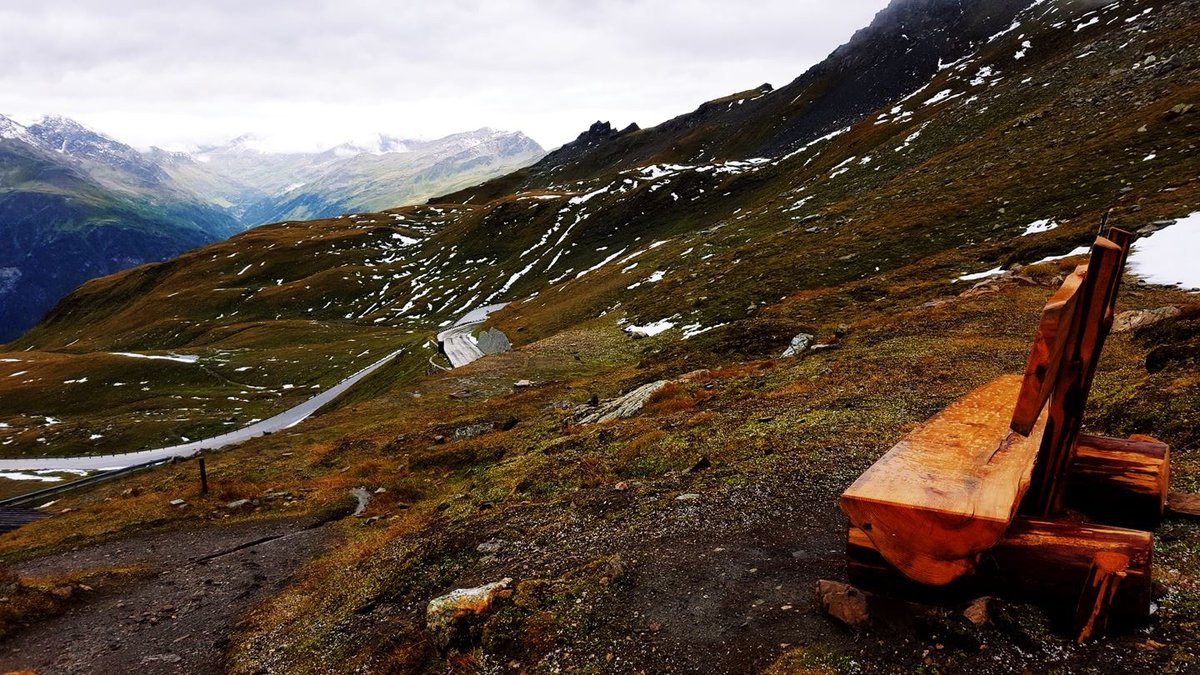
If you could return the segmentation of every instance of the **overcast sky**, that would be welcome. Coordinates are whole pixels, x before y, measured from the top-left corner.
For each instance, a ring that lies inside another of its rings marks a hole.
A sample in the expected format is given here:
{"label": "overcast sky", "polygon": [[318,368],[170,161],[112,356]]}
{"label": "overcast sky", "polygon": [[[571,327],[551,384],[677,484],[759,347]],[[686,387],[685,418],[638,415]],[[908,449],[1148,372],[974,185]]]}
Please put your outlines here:
{"label": "overcast sky", "polygon": [[0,10],[0,112],[26,122],[47,112],[66,115],[133,145],[179,148],[256,131],[282,149],[323,147],[378,132],[425,139],[484,126],[525,132],[549,149],[570,140],[595,120],[649,126],[693,109],[703,101],[768,82],[781,87],[844,42],[887,4],[885,0],[346,0],[54,0],[50,2],[2,2]]}

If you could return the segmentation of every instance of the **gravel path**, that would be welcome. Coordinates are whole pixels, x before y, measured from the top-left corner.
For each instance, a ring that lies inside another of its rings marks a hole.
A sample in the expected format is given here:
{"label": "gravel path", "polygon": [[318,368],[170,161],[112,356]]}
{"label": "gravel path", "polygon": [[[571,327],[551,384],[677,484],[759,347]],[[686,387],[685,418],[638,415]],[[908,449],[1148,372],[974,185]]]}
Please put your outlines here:
{"label": "gravel path", "polygon": [[150,565],[159,573],[109,594],[102,590],[59,617],[37,623],[0,644],[0,672],[19,670],[60,673],[219,673],[229,637],[246,611],[263,597],[284,587],[298,567],[321,549],[328,541],[331,533],[312,519],[288,519],[245,523],[139,536],[31,560],[12,567],[17,573],[42,575],[111,566]]}

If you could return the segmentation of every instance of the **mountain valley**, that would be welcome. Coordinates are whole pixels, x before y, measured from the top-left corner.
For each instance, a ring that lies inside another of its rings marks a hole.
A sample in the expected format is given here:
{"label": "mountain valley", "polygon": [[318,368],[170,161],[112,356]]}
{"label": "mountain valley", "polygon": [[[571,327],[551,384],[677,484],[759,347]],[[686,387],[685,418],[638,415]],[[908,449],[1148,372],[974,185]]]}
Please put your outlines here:
{"label": "mountain valley", "polygon": [[63,117],[47,117],[27,127],[0,115],[0,236],[6,244],[0,252],[0,339],[13,339],[33,324],[58,300],[84,281],[149,262],[160,261],[263,223],[302,218],[326,217],[411,203],[516,169],[542,157],[542,148],[523,134],[482,129],[431,141],[405,141],[383,137],[372,148],[347,144],[319,153],[281,153],[260,151],[247,136],[224,146],[199,148],[195,153],[169,152],[156,148],[144,153]]}

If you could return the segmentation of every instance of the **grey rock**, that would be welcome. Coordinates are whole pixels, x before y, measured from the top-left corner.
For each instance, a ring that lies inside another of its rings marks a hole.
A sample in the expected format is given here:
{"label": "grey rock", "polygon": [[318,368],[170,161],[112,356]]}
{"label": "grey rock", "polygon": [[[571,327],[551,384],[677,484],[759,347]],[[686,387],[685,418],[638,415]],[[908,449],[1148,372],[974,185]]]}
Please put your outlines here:
{"label": "grey rock", "polygon": [[868,610],[868,594],[848,584],[830,580],[819,580],[817,584],[817,597],[818,605],[824,613],[850,626],[858,626],[867,622],[870,618]]}
{"label": "grey rock", "polygon": [[227,509],[239,509],[246,506],[250,505],[251,501],[248,499],[237,499],[239,500],[230,501],[225,505]]}
{"label": "grey rock", "polygon": [[186,505],[186,501],[182,499],[174,499],[169,502],[170,505],[178,507]]}
{"label": "grey rock", "polygon": [[465,646],[471,643],[472,634],[485,616],[491,612],[494,602],[507,591],[513,579],[505,578],[497,582],[474,588],[458,589],[429,601],[426,610],[426,619],[427,627],[436,644],[443,649],[453,645]]}
{"label": "grey rock", "polygon": [[356,498],[356,508],[352,515],[356,517],[360,516],[367,507],[371,499],[372,495],[363,487],[358,487],[351,490],[351,494]]}
{"label": "grey rock", "polygon": [[1181,312],[1180,308],[1173,306],[1166,306],[1149,310],[1133,310],[1122,312],[1116,315],[1113,323],[1112,332],[1117,333],[1127,332],[1157,323],[1164,320],[1178,316]]}
{"label": "grey rock", "polygon": [[799,355],[807,351],[813,344],[815,340],[815,336],[807,333],[800,333],[793,337],[789,345],[780,356],[785,358]]}
{"label": "grey rock", "polygon": [[601,404],[585,411],[577,417],[576,421],[581,424],[588,424],[602,422],[631,417],[641,410],[652,396],[668,384],[667,380],[659,380],[639,387],[616,399]]}
{"label": "grey rock", "polygon": [[991,597],[984,596],[977,598],[968,604],[963,612],[963,616],[974,625],[980,626],[986,623],[990,620],[990,614],[989,609],[991,602]]}
{"label": "grey rock", "polygon": [[493,539],[482,543],[477,546],[476,551],[483,554],[494,554],[499,552],[504,544],[498,539]]}
{"label": "grey rock", "polygon": [[477,338],[478,342],[477,346],[485,354],[493,354],[505,352],[511,350],[512,346],[511,342],[503,332],[493,327],[480,333]]}

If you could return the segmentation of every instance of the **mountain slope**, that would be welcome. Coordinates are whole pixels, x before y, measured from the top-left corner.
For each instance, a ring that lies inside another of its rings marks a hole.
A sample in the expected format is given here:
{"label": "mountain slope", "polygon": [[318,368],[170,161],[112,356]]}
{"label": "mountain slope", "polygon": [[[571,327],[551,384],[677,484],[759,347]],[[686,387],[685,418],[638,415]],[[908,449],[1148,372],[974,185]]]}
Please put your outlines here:
{"label": "mountain slope", "polygon": [[233,218],[171,183],[165,173],[135,150],[62,118],[49,118],[27,128],[0,117],[0,234],[0,270],[5,281],[0,284],[0,341],[15,338],[36,321],[55,301],[88,279],[151,261],[161,260],[224,237],[240,230]]}
{"label": "mountain slope", "polygon": [[242,137],[224,146],[200,149],[189,162],[177,161],[173,169],[174,178],[204,194],[205,180],[198,173],[222,175],[239,188],[225,188],[222,195],[248,224],[328,217],[356,211],[373,211],[421,201],[437,194],[469,186],[524,166],[541,158],[545,153],[537,143],[520,132],[504,132],[485,128],[429,141],[402,139],[382,135],[369,145],[346,143],[319,153],[280,153],[258,150],[252,137]]}
{"label": "mountain slope", "polygon": [[[1036,609],[1009,604],[990,626],[898,624],[895,640],[867,640],[833,626],[812,610],[815,580],[843,575],[844,522],[835,507],[836,495],[903,433],[973,386],[1023,366],[1038,311],[1106,213],[1113,224],[1149,234],[1187,226],[1200,207],[1200,34],[1196,1],[1038,2],[989,15],[973,39],[943,39],[941,31],[972,31],[975,4],[900,0],[869,29],[891,37],[860,41],[796,82],[833,91],[843,76],[821,80],[837,63],[863,64],[862,83],[921,73],[871,110],[819,102],[789,110],[758,89],[702,106],[703,115],[643,132],[598,125],[578,144],[530,169],[419,206],[263,227],[169,261],[94,280],[66,298],[0,362],[0,445],[13,455],[113,451],[237,425],[398,347],[406,353],[347,400],[295,429],[208,457],[210,472],[223,482],[220,498],[194,493],[194,466],[170,467],[63,501],[73,511],[0,541],[8,557],[157,524],[335,512],[359,486],[375,495],[363,517],[332,526],[347,539],[249,616],[233,639],[228,663],[235,672],[433,671],[824,672],[1186,671],[1195,667],[1198,525],[1173,520],[1154,555],[1166,574],[1156,622],[1142,632],[1081,646],[1055,636]],[[1200,423],[1199,306],[1185,290],[1141,284],[1131,275],[1122,291],[1120,310],[1180,307],[1176,318],[1110,339],[1088,413],[1091,433],[1151,433],[1176,447],[1171,479],[1188,490],[1200,479]],[[447,592],[508,577],[515,589],[461,651],[440,652],[426,623],[428,601]],[[509,300],[493,321],[518,347],[457,370],[424,375],[436,356],[428,338],[469,308]],[[659,380],[670,381],[637,416],[594,425],[579,421],[592,404]],[[954,45],[934,54],[898,46],[891,23],[920,9],[945,15],[899,34],[921,44]],[[778,358],[797,332],[833,346],[798,358]],[[138,351],[195,361],[155,363],[110,353]],[[259,511],[239,516],[227,503],[260,498]]]}
{"label": "mountain slope", "polygon": [[474,184],[541,158],[542,149],[525,135],[484,129],[427,142],[384,138],[372,148],[347,145],[316,154],[265,154],[240,145],[211,149],[197,156],[153,148],[146,154],[66,118],[49,116],[27,127],[0,115],[0,236],[8,245],[0,254],[0,340],[13,339],[38,320],[53,303],[85,280],[149,262],[163,260],[261,223],[384,208],[423,200],[434,194]]}

